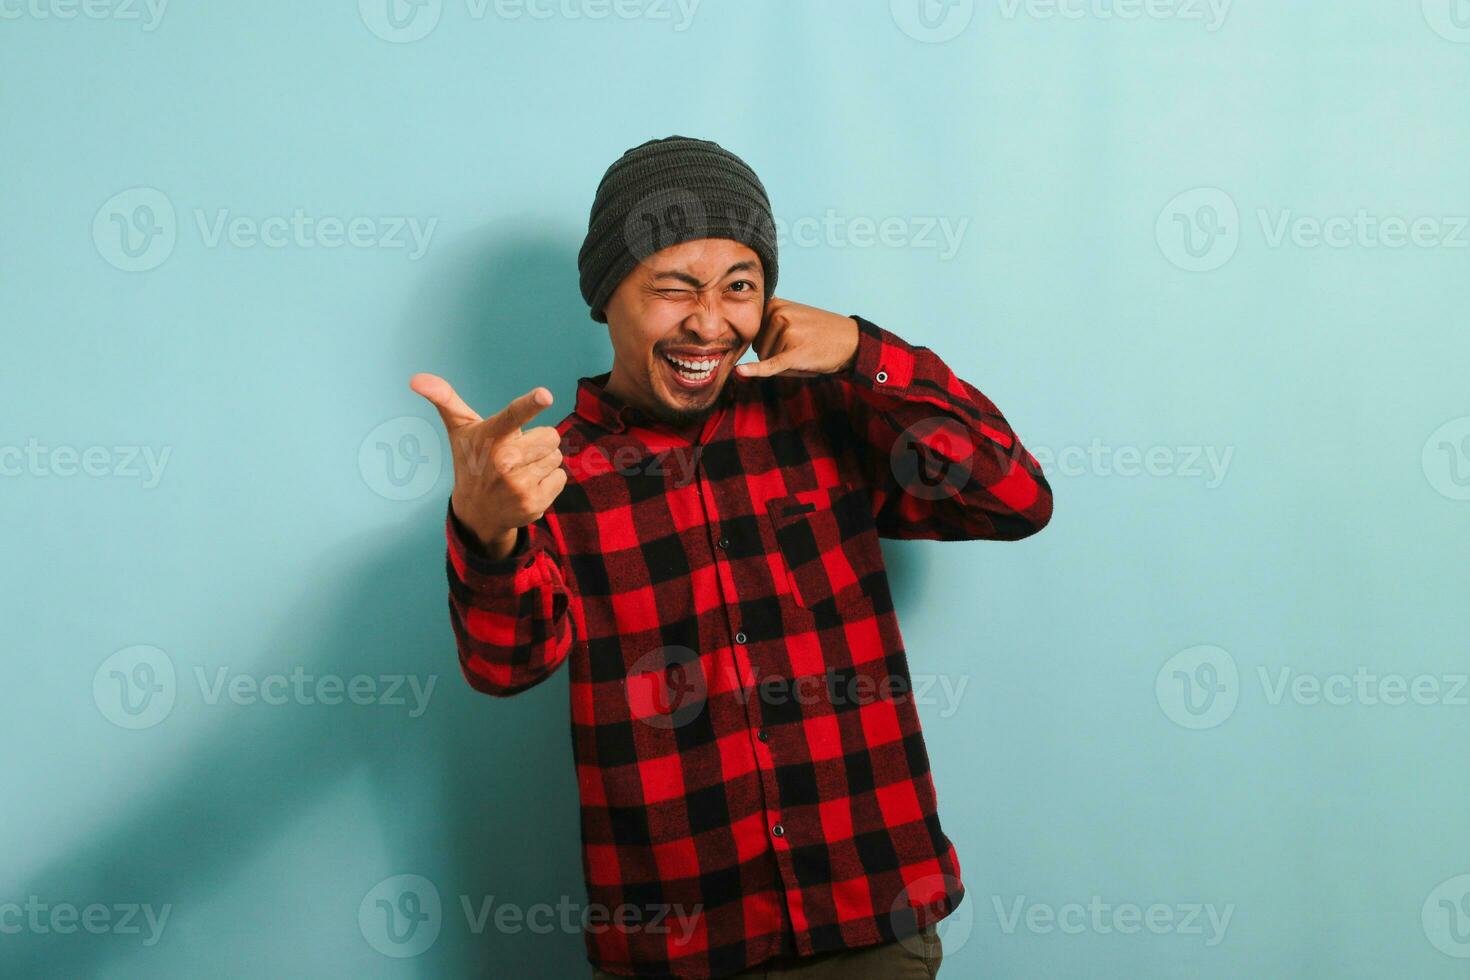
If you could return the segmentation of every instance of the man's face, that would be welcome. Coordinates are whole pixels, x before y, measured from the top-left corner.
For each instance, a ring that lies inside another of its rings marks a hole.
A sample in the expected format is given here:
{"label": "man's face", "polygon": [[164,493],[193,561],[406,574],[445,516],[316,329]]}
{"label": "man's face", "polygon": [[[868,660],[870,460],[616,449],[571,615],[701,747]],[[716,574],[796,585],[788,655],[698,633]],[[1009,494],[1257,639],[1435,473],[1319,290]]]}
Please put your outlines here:
{"label": "man's face", "polygon": [[693,424],[711,408],[734,366],[758,333],[762,320],[764,289],[763,270],[758,255],[747,246],[729,239],[700,239],[671,246],[648,257],[619,284],[605,308],[614,357],[607,390],[659,419],[677,426]]}

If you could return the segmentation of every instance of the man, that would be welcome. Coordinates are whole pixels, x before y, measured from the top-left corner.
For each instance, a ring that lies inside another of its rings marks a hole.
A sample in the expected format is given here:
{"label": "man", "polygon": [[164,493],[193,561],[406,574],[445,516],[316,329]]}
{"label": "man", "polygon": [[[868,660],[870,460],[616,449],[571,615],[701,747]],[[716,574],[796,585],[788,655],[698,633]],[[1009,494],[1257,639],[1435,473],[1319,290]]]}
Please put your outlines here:
{"label": "man", "polygon": [[[715,143],[675,136],[631,148],[607,170],[597,190],[579,260],[581,289],[595,321],[607,323],[614,355],[610,373],[580,380],[574,410],[555,426],[524,427],[553,401],[539,386],[483,419],[442,378],[418,374],[411,385],[440,411],[455,454],[455,479],[447,520],[450,614],[464,676],[476,690],[503,697],[531,688],[569,660],[572,740],[580,795],[583,857],[589,903],[583,931],[596,976],[753,976],[934,977],[941,953],[935,927],[963,898],[958,858],[943,831],[878,538],[1021,539],[1051,518],[1051,488],[996,406],[931,353],[868,321],[778,299],[774,221],[764,186],[746,164]],[[751,346],[760,360],[736,366]]]}

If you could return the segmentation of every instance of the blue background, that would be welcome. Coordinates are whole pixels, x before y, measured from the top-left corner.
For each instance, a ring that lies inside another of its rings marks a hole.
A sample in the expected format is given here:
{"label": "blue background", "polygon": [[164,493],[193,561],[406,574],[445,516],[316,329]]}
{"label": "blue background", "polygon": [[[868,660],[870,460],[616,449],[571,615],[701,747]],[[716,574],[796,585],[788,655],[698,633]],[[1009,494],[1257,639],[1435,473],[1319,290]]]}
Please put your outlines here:
{"label": "blue background", "polygon": [[[966,688],[921,707],[945,828],[960,854],[969,897],[946,926],[946,977],[1454,977],[1470,968],[1470,880],[1465,536],[1470,524],[1470,424],[1464,312],[1470,304],[1470,4],[1457,0],[1228,5],[1220,19],[1194,0],[934,3],[703,0],[687,15],[671,3],[433,1],[423,8],[268,0],[147,8],[97,0],[93,18],[59,0],[3,0],[0,21],[0,129],[6,193],[0,248],[0,480],[4,637],[0,902],[171,906],[162,935],[0,931],[0,972],[109,976],[581,976],[586,967],[578,933],[471,927],[459,903],[583,903],[564,671],[520,698],[492,702],[460,679],[445,608],[441,522],[450,479],[435,415],[406,386],[414,371],[441,372],[484,412],[541,383],[564,415],[578,377],[607,369],[610,347],[576,292],[575,257],[597,179],[625,148],[671,132],[719,140],[761,173],[783,226],[781,295],[871,320],[934,350],[996,402],[1046,468],[1057,496],[1053,524],[1027,542],[886,545],[913,670]],[[219,676],[258,681],[299,670],[312,677],[409,675],[434,688],[418,717],[405,705],[209,697]],[[413,957],[373,932],[375,897],[401,875],[423,876],[443,900],[437,938]],[[319,231],[256,242],[248,228],[300,210]],[[128,677],[156,686],[155,717],[138,716]],[[1130,902],[1173,924],[1124,932]],[[330,246],[331,225],[357,220],[360,243]],[[433,228],[420,255],[395,221]],[[1231,915],[1220,935],[1190,905]]]}

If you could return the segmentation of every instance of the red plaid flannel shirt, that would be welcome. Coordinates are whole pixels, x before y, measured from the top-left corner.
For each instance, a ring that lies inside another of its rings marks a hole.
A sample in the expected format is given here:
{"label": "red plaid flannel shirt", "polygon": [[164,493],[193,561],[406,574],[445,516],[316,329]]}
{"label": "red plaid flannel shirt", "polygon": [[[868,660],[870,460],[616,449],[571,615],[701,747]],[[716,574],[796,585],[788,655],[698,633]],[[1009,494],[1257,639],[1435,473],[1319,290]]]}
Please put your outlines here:
{"label": "red plaid flannel shirt", "polygon": [[604,391],[605,376],[580,379],[574,412],[558,424],[569,482],[549,510],[521,533],[510,557],[491,561],[470,551],[451,511],[447,523],[451,618],[464,677],[477,691],[507,697],[539,683],[570,659],[571,732],[580,795],[583,862],[589,901],[584,930],[590,961],[608,972],[635,976],[722,977],[780,955],[805,955],[899,939],[950,914],[963,897],[958,858],[943,831],[878,538],[1020,539],[1045,526],[1053,508],[1049,483],[994,404],[929,351],[856,316],[860,335],[853,369],[819,377],[729,378],[695,443]]}

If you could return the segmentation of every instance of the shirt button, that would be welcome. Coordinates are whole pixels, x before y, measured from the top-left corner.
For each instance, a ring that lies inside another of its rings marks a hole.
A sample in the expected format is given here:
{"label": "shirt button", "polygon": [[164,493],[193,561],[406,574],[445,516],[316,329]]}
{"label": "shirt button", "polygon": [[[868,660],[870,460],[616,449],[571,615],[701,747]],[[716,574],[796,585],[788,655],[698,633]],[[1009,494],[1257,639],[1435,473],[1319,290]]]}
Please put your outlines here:
{"label": "shirt button", "polygon": [[743,632],[736,632],[734,639],[737,644],[745,644],[747,641],[747,635]]}
{"label": "shirt button", "polygon": [[772,829],[772,833],[774,836],[779,838],[784,836],[784,827],[778,823]]}
{"label": "shirt button", "polygon": [[880,384],[886,383],[888,379],[888,375],[886,371],[880,369],[875,376],[876,382]]}
{"label": "shirt button", "polygon": [[721,537],[718,542],[718,547],[722,549],[728,549],[731,540],[727,537]]}
{"label": "shirt button", "polygon": [[757,736],[760,741],[764,743],[769,741],[769,736],[766,730],[762,729],[758,731]]}

